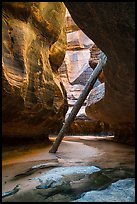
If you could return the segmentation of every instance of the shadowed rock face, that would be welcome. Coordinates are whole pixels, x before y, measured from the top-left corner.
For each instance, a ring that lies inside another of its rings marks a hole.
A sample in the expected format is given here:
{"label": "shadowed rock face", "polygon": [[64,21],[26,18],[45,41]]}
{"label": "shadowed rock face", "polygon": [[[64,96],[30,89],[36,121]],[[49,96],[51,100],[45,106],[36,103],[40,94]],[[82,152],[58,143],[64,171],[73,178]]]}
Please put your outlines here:
{"label": "shadowed rock face", "polygon": [[59,2],[54,2],[50,3],[46,2],[3,2],[2,9],[3,14],[2,19],[2,77],[3,81],[2,88],[2,103],[3,121],[2,128],[4,136],[16,136],[37,137],[43,135],[47,135],[51,132],[59,130],[67,110],[66,94],[63,86],[60,82],[58,75],[58,69],[62,63],[64,58],[67,44],[66,39],[64,19],[66,9],[63,3]]}
{"label": "shadowed rock face", "polygon": [[135,113],[135,86],[134,88],[135,80],[135,45],[134,47],[135,39],[135,6],[134,2],[91,2],[68,2],[70,3],[65,2],[65,6],[66,5],[73,19],[76,23],[96,44],[108,57],[107,64],[104,68],[105,86],[105,96],[96,102],[92,103],[92,97],[89,97],[90,102],[89,100],[86,110],[87,115],[108,123],[111,125],[115,132],[115,139],[129,144],[134,144]]}

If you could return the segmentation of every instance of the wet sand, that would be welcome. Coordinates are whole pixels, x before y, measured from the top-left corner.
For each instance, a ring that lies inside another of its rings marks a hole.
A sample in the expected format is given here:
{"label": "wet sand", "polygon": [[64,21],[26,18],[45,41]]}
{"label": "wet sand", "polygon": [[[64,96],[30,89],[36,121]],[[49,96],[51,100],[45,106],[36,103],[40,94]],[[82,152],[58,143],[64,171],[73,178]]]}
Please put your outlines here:
{"label": "wet sand", "polygon": [[[3,153],[2,158],[2,192],[8,191],[15,187],[17,184],[21,184],[21,190],[14,195],[3,199],[3,202],[10,202],[15,200],[17,194],[21,201],[18,202],[23,202],[23,196],[26,191],[31,193],[31,197],[33,193],[37,202],[43,202],[39,196],[32,191],[38,183],[38,181],[30,180],[32,178],[54,167],[50,167],[45,169],[40,169],[29,175],[16,179],[13,177],[16,175],[22,173],[26,171],[30,168],[35,165],[44,163],[49,162],[56,162],[60,166],[65,166],[88,165],[93,165],[101,168],[105,168],[124,167],[135,170],[135,148],[131,146],[115,143],[111,141],[113,137],[105,137],[83,136],[65,136],[56,153],[57,154],[49,153],[52,143],[50,143],[46,146],[44,142],[40,144],[37,144],[21,146],[14,145],[14,147],[9,149],[8,150],[8,146]],[[50,137],[50,141],[55,141],[55,137]],[[28,202],[29,200],[29,193],[28,194]]]}

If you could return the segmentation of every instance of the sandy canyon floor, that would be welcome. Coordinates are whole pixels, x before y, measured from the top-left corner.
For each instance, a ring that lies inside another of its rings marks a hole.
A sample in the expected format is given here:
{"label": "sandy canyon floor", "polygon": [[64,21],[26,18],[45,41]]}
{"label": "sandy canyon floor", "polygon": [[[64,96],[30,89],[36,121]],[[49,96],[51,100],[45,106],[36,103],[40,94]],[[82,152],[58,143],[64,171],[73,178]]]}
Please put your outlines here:
{"label": "sandy canyon floor", "polygon": [[[17,201],[22,202],[26,201],[26,195],[27,197],[27,201],[30,202],[36,201],[37,202],[45,202],[43,197],[36,193],[36,186],[40,183],[36,180],[31,179],[43,174],[42,173],[59,166],[63,167],[78,166],[93,166],[101,168],[123,168],[129,169],[133,177],[134,172],[135,168],[135,148],[131,146],[116,143],[112,142],[113,136],[108,137],[86,136],[65,136],[56,153],[49,153],[52,143],[55,139],[54,135],[53,137],[50,137],[50,141],[48,145],[44,140],[37,142],[32,143],[32,142],[25,143],[18,146],[16,142],[11,145],[7,145],[3,146],[2,165],[2,192],[6,192],[11,190],[18,184],[20,184],[21,188],[16,194],[3,198],[2,202],[12,202]],[[43,168],[39,168],[31,171],[27,171],[31,168],[39,164],[46,164],[50,164]]]}

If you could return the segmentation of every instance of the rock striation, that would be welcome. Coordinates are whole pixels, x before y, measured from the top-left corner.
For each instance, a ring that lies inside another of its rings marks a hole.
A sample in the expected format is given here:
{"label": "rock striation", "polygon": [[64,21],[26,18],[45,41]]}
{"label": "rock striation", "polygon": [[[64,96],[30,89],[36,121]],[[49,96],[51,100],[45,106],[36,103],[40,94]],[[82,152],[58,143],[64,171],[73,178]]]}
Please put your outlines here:
{"label": "rock striation", "polygon": [[64,21],[66,9],[62,2],[3,2],[2,7],[2,111],[3,115],[2,124],[2,132],[4,137],[36,137],[45,136],[52,132],[59,130],[64,118],[66,112],[68,108],[67,104],[66,93],[63,85],[58,74],[58,69],[62,63],[64,58],[67,45],[65,27],[65,21]]}

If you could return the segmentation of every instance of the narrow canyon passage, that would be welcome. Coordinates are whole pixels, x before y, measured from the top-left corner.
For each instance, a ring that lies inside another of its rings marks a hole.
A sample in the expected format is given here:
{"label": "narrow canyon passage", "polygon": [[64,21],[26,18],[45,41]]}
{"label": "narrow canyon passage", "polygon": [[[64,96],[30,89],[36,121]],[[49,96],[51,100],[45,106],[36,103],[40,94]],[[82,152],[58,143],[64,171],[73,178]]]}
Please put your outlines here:
{"label": "narrow canyon passage", "polygon": [[[110,2],[73,2],[2,2],[2,9],[2,122],[2,202],[135,202],[135,87],[135,66],[134,62],[135,52],[134,48],[135,38],[134,34],[135,28],[135,21],[134,2]],[[86,84],[101,60],[102,52],[107,57],[101,72],[73,121],[65,133],[56,153],[51,153],[50,151],[63,125],[67,120]]]}

